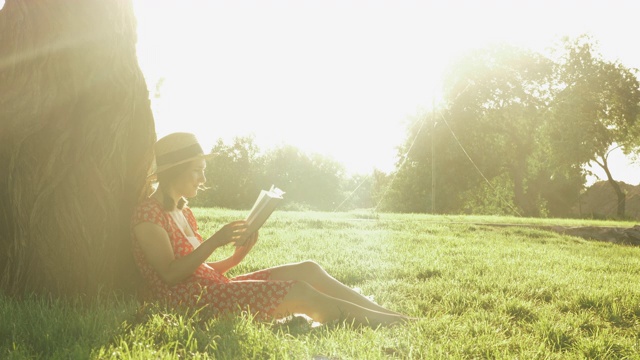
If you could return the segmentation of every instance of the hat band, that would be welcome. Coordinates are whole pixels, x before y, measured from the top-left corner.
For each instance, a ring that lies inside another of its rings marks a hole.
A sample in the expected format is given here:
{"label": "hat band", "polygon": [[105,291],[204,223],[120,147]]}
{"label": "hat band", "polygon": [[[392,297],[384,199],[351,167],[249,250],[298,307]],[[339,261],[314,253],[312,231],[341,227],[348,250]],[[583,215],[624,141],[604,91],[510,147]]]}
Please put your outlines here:
{"label": "hat band", "polygon": [[157,166],[162,166],[179,162],[199,155],[203,155],[203,151],[199,144],[195,143],[187,147],[170,152],[161,155],[156,157]]}

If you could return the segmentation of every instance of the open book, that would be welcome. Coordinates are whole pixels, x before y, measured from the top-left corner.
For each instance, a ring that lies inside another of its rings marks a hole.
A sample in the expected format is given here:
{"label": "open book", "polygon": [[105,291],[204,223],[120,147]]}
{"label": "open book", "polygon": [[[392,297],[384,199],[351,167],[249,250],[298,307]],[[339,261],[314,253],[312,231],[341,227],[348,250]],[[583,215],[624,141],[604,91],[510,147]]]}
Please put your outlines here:
{"label": "open book", "polygon": [[268,191],[262,190],[252,208],[246,220],[248,223],[248,233],[251,234],[260,228],[269,217],[277,206],[283,199],[284,192],[272,185],[271,189]]}

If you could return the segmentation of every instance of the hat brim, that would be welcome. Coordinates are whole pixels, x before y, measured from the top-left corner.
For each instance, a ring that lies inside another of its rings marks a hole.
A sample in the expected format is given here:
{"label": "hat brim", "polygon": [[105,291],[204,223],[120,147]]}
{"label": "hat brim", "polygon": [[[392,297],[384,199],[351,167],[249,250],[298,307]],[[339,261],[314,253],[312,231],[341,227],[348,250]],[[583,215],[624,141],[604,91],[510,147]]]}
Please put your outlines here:
{"label": "hat brim", "polygon": [[153,182],[157,181],[157,174],[163,172],[172,168],[179,165],[195,160],[199,159],[203,159],[207,160],[214,157],[216,155],[212,153],[208,154],[202,154],[198,155],[173,163],[164,165],[159,167],[155,167],[155,160],[154,165],[155,169],[147,176],[147,180]]}

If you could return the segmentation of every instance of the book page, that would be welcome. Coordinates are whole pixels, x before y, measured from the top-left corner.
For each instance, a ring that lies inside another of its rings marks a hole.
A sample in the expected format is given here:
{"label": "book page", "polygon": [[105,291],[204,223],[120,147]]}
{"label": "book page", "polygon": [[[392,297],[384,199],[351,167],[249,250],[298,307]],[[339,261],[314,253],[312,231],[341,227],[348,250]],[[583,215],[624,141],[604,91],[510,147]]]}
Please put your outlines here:
{"label": "book page", "polygon": [[270,216],[277,206],[283,199],[284,192],[281,190],[272,186],[269,191],[262,190],[259,195],[250,212],[246,219],[248,223],[249,227],[248,231],[250,234],[259,229]]}

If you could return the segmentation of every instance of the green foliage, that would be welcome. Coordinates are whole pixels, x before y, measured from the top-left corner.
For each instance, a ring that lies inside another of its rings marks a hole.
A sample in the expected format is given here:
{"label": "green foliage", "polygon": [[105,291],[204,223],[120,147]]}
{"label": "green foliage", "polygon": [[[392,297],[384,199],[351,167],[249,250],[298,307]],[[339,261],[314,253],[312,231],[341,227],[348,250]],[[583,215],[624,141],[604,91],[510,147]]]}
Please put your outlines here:
{"label": "green foliage", "polygon": [[287,193],[285,206],[294,209],[302,209],[331,210],[337,206],[344,196],[344,185],[349,186],[345,179],[343,166],[336,161],[318,154],[309,155],[292,146],[281,146],[261,153],[252,137],[237,137],[228,145],[220,138],[211,151],[214,156],[208,160],[205,172],[207,179],[206,185],[209,189],[203,191],[195,198],[190,201],[193,206],[223,207],[233,209],[246,209],[251,207],[260,191],[275,184]]}
{"label": "green foliage", "polygon": [[[445,95],[447,104],[414,121],[408,132],[408,139],[400,151],[407,156],[406,169],[399,169],[394,211],[416,211],[415,207],[406,207],[411,202],[401,201],[412,196],[421,200],[423,210],[427,203],[432,210],[445,213],[469,211],[469,207],[487,192],[478,185],[497,177],[509,176],[513,200],[519,209],[526,214],[536,214],[540,212],[530,199],[538,197],[527,184],[531,176],[530,160],[538,150],[536,139],[544,124],[544,111],[549,95],[544,86],[551,73],[551,64],[547,59],[537,54],[506,46],[501,46],[472,52],[452,66],[452,70],[445,85]],[[476,206],[476,210],[492,211],[492,207]],[[468,196],[477,199],[470,202]]]}
{"label": "green foliage", "polygon": [[[80,301],[13,300],[0,296],[0,357],[10,359],[57,358],[128,359],[310,359],[317,356],[340,359],[467,359],[471,358],[522,359],[639,359],[640,289],[636,278],[640,275],[640,248],[588,241],[536,228],[537,225],[588,226],[630,226],[630,223],[597,221],[478,216],[440,216],[409,214],[377,214],[301,212],[276,212],[261,232],[261,237],[253,252],[231,275],[291,262],[313,259],[343,283],[358,288],[384,306],[420,318],[417,322],[390,328],[355,328],[347,324],[325,325],[313,328],[305,321],[295,318],[276,323],[256,321],[248,314],[210,319],[197,309],[170,309],[160,304],[147,304],[109,298],[97,303],[84,304]],[[210,234],[224,223],[241,215],[243,211],[193,208],[204,235]],[[212,260],[225,256],[225,248],[213,254]]]}
{"label": "green foliage", "polygon": [[518,215],[516,206],[513,202],[513,184],[507,175],[496,177],[489,183],[485,183],[474,189],[462,195],[465,201],[463,208],[467,214],[483,214],[506,215]]}
{"label": "green foliage", "polygon": [[464,153],[457,144],[447,124],[431,112],[411,119],[411,125],[408,129],[407,141],[399,149],[397,168],[396,173],[389,179],[384,179],[385,192],[377,192],[386,195],[382,199],[380,210],[399,212],[455,213],[460,212],[461,202],[460,194],[462,190],[470,187],[470,183],[475,182],[481,179]]}
{"label": "green foliage", "polygon": [[640,85],[637,78],[637,70],[628,69],[619,63],[605,60],[597,51],[597,47],[593,40],[586,36],[581,36],[574,40],[564,39],[562,52],[556,65],[556,93],[552,104],[553,120],[549,135],[556,157],[567,164],[573,165],[577,164],[582,165],[592,162],[604,170],[611,185],[617,193],[618,205],[617,215],[621,218],[625,216],[625,195],[615,181],[608,166],[608,156],[613,149],[621,147],[624,153],[628,154],[637,152],[640,145],[638,136],[640,129]]}
{"label": "green foliage", "polygon": [[637,136],[638,132],[637,124],[640,111],[640,86],[636,77],[636,71],[625,67],[618,63],[604,60],[597,50],[597,45],[590,37],[583,36],[574,40],[566,39],[556,67],[557,89],[552,106],[555,119],[550,136],[555,152],[569,163],[586,163],[592,160],[603,160],[612,146],[619,145],[628,152],[638,146]]}
{"label": "green foliage", "polygon": [[341,187],[344,177],[344,169],[342,165],[330,158],[317,154],[308,155],[291,146],[282,146],[269,151],[264,155],[263,184],[275,184],[286,192],[286,201],[303,204],[317,210],[333,210],[342,200],[343,193]]}
{"label": "green foliage", "polygon": [[527,180],[530,176],[529,160],[538,149],[536,139],[544,124],[545,105],[548,101],[549,95],[544,89],[552,70],[550,61],[538,54],[507,46],[500,46],[482,50],[472,53],[453,66],[454,71],[445,87],[450,102],[447,122],[476,165],[488,179],[508,174],[512,186],[513,200],[520,211],[527,215],[532,215],[538,213],[530,200],[536,197],[527,186]]}
{"label": "green foliage", "polygon": [[[517,212],[526,216],[569,216],[585,183],[584,165],[593,160],[608,172],[610,182],[616,186],[607,164],[608,153],[614,146],[621,146],[627,154],[637,152],[640,127],[637,121],[640,110],[640,89],[635,71],[614,62],[605,61],[595,50],[596,46],[588,37],[580,37],[573,41],[566,40],[554,60],[539,54],[509,46],[495,46],[471,52],[452,65],[444,85],[445,102],[429,113],[417,115],[408,128],[406,141],[399,149],[396,177],[385,203],[385,209],[401,212],[478,213],[503,214],[507,207],[497,199],[509,199],[511,213]],[[617,190],[619,203],[624,207],[624,193]],[[487,187],[487,182],[498,185]]]}
{"label": "green foliage", "polygon": [[220,138],[211,151],[214,156],[207,160],[207,166],[205,173],[207,179],[206,186],[210,188],[192,200],[194,206],[214,206],[232,208],[246,208],[251,206],[260,190],[261,184],[258,183],[257,178],[261,171],[258,160],[258,149],[252,137],[236,137],[231,145],[226,145]]}
{"label": "green foliage", "polygon": [[377,178],[376,173],[381,173],[374,169],[374,173],[369,175],[356,174],[351,176],[343,181],[341,188],[343,189],[342,195],[343,201],[334,210],[343,211],[353,209],[373,209],[377,204],[373,195],[374,191],[375,182]]}
{"label": "green foliage", "polygon": [[376,195],[380,202],[380,206],[377,210],[386,211],[412,213],[419,213],[430,212],[431,208],[431,204],[428,197],[431,194],[430,179],[424,179],[427,175],[423,167],[416,166],[412,161],[404,165],[396,174],[389,176],[379,173],[377,175],[378,185]]}

